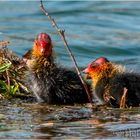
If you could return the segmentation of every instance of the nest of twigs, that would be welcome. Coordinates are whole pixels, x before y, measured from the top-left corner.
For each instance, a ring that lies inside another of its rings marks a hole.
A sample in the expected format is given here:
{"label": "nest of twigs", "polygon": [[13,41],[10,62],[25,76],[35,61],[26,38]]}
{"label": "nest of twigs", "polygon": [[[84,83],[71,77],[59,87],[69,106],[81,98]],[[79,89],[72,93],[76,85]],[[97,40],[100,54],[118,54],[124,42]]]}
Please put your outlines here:
{"label": "nest of twigs", "polygon": [[12,50],[7,47],[8,43],[0,42],[0,98],[10,98],[18,96],[23,94],[24,93],[28,93],[28,90],[24,84],[24,78],[26,70],[27,70],[25,61],[21,58],[20,58],[14,54]]}

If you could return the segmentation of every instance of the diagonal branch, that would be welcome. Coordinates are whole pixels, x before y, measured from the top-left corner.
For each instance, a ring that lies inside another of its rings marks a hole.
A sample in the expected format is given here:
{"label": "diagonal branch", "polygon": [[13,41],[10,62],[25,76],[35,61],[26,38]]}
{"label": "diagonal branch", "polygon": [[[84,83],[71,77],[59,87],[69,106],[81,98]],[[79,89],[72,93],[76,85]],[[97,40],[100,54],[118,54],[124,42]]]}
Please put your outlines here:
{"label": "diagonal branch", "polygon": [[61,30],[58,26],[54,19],[50,16],[48,12],[44,7],[42,0],[40,0],[40,5],[41,9],[52,23],[53,27],[56,29],[62,40],[64,44],[64,45],[68,52],[75,66],[75,68],[83,85],[87,94],[88,98],[90,103],[92,103],[91,93],[90,95],[88,88],[86,84],[82,78],[81,74],[76,61],[73,54],[72,53],[70,48],[69,47],[65,37],[65,30]]}

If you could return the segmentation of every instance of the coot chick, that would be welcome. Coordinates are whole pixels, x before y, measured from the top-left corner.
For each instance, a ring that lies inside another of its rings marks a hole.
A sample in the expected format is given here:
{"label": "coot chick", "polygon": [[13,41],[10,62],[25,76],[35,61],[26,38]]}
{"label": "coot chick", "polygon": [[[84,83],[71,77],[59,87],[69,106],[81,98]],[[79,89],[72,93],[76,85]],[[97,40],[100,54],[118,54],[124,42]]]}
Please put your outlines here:
{"label": "coot chick", "polygon": [[95,95],[98,98],[104,103],[112,105],[114,107],[119,107],[121,102],[122,97],[124,92],[124,88],[128,89],[127,90],[126,96],[126,100],[125,102],[126,106],[131,107],[129,106],[135,107],[140,105],[140,75],[136,73],[128,72],[127,72],[123,66],[113,63],[110,62],[107,58],[101,57],[91,63],[84,71],[87,74],[92,78],[92,88]]}
{"label": "coot chick", "polygon": [[88,99],[86,92],[80,80],[78,74],[73,71],[67,69],[57,65],[54,61],[53,54],[53,47],[51,39],[49,35],[45,33],[40,33],[35,40],[34,45],[32,51],[32,61],[34,61],[30,64],[29,69],[27,76],[28,86],[29,84],[30,89],[34,94],[39,102],[45,102],[49,104],[68,104],[81,103],[85,103],[89,102]]}

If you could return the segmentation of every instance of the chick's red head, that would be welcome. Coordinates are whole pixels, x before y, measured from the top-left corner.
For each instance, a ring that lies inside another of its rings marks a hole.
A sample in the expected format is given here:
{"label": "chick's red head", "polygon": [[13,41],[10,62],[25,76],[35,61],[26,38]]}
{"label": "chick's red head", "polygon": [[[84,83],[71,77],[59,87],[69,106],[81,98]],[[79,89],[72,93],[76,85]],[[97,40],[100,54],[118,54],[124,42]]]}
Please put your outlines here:
{"label": "chick's red head", "polygon": [[51,39],[49,35],[45,33],[40,33],[39,35],[38,33],[37,39],[36,37],[33,49],[33,55],[38,56],[48,56],[52,54],[52,46]]}
{"label": "chick's red head", "polygon": [[87,75],[91,76],[91,74],[97,73],[101,71],[101,66],[104,64],[108,63],[110,61],[108,59],[104,57],[101,57],[97,59],[91,63],[90,64],[84,71],[84,73],[89,74]]}

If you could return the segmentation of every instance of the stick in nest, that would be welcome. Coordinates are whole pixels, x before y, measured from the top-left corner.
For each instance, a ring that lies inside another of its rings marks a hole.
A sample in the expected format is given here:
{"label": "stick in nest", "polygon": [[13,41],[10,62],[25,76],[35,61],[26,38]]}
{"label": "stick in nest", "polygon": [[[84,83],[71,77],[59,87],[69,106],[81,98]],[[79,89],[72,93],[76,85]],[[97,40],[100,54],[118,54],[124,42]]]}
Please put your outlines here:
{"label": "stick in nest", "polygon": [[10,96],[10,79],[8,70],[6,70],[7,81],[8,85],[8,93]]}
{"label": "stick in nest", "polygon": [[8,41],[0,41],[0,45],[7,45],[11,43]]}
{"label": "stick in nest", "polygon": [[51,22],[53,26],[57,31],[61,38],[64,44],[64,45],[68,52],[75,66],[75,68],[83,85],[85,89],[90,103],[92,104],[92,98],[90,93],[89,92],[88,88],[86,84],[82,78],[81,74],[76,61],[73,54],[72,55],[71,49],[70,49],[66,40],[65,36],[64,32],[65,34],[65,30],[61,30],[56,23],[54,19],[50,16],[48,12],[44,7],[42,0],[40,0],[40,5],[41,9],[45,14]]}
{"label": "stick in nest", "polygon": [[120,104],[120,109],[126,108],[125,107],[126,97],[128,89],[124,87],[123,93]]}

